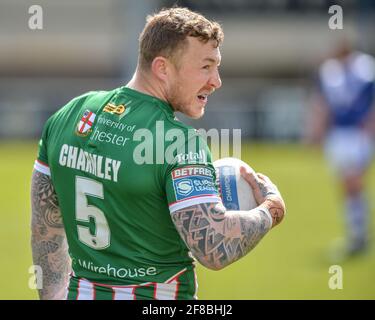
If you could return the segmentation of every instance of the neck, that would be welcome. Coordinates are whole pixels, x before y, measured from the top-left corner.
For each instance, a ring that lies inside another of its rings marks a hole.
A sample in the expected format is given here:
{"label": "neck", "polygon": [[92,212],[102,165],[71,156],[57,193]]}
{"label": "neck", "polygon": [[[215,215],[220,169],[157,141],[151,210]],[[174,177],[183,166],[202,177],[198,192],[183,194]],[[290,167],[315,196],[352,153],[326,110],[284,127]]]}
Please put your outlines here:
{"label": "neck", "polygon": [[147,74],[138,67],[137,68],[132,78],[126,85],[126,87],[157,98],[164,101],[168,103],[168,99],[166,98],[166,94],[165,90],[160,83],[155,79],[151,75]]}

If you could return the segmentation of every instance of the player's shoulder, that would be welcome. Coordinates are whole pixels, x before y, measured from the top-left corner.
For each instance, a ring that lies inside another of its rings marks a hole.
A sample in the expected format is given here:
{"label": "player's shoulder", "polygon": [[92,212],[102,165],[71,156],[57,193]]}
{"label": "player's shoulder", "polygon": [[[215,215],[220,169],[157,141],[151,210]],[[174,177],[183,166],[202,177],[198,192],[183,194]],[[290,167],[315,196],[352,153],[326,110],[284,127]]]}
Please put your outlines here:
{"label": "player's shoulder", "polygon": [[366,66],[372,65],[370,66],[373,67],[375,63],[375,58],[371,55],[361,51],[355,51],[352,55],[353,62],[356,63],[362,64],[362,63]]}
{"label": "player's shoulder", "polygon": [[176,136],[183,136],[184,141],[187,142],[190,140],[204,140],[205,137],[201,134],[200,130],[198,130],[190,125],[187,124],[181,121],[175,116],[168,118],[165,127],[167,135],[168,134]]}
{"label": "player's shoulder", "polygon": [[89,107],[93,111],[102,106],[104,102],[110,99],[110,97],[116,93],[116,89],[108,91],[101,90],[95,91],[89,91],[73,98],[55,113],[55,116],[58,118],[63,115],[68,113],[69,114],[74,113],[74,111],[81,112],[81,109]]}
{"label": "player's shoulder", "polygon": [[167,121],[168,121],[166,125],[168,128],[169,129],[174,129],[183,131],[185,134],[185,132],[189,132],[193,133],[198,131],[193,127],[181,121],[177,116],[173,114],[172,116],[168,117],[167,116]]}
{"label": "player's shoulder", "polygon": [[113,89],[115,90],[104,91],[106,90],[89,91],[78,96],[72,99],[68,104],[75,104],[81,102],[90,101],[90,103],[94,103],[96,102],[100,103],[103,99],[106,99],[116,93],[118,89]]}
{"label": "player's shoulder", "polygon": [[351,58],[352,58],[351,65],[352,63],[353,72],[359,77],[366,81],[371,81],[372,83],[375,79],[375,58],[372,56],[368,54],[363,52],[358,51],[354,53],[353,54]]}
{"label": "player's shoulder", "polygon": [[335,78],[338,74],[342,72],[343,68],[343,67],[339,60],[332,58],[326,60],[319,66],[319,70],[318,73],[321,81],[322,80],[326,80]]}
{"label": "player's shoulder", "polygon": [[75,116],[76,113],[80,113],[82,108],[84,108],[89,105],[92,107],[96,106],[100,106],[101,102],[102,101],[107,98],[114,93],[115,90],[110,91],[106,91],[100,90],[102,91],[89,91],[75,97],[70,100],[51,115],[46,122],[46,126],[50,126],[57,122],[62,121],[68,117]]}
{"label": "player's shoulder", "polygon": [[89,91],[75,97],[70,101],[79,101],[83,99],[88,99],[86,98],[91,97],[95,95],[100,92],[107,92],[105,91],[99,91],[91,90],[93,91]]}

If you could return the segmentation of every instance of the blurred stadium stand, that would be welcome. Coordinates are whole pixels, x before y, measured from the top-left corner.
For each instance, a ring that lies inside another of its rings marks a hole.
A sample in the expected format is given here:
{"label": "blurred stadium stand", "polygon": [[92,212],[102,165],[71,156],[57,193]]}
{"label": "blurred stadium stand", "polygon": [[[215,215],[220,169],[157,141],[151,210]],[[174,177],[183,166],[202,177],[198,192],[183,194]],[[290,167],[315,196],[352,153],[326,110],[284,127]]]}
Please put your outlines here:
{"label": "blurred stadium stand", "polygon": [[[375,2],[368,0],[327,1],[323,0],[208,0],[204,1],[90,0],[50,0],[38,1],[43,10],[43,30],[30,30],[28,27],[30,0],[1,0],[0,7],[0,138],[34,138],[39,136],[45,119],[72,98],[87,91],[101,89],[108,89],[123,85],[131,76],[136,64],[137,38],[144,24],[146,15],[158,8],[177,4],[197,10],[222,23],[225,33],[225,40],[222,50],[223,59],[221,68],[223,87],[210,98],[206,114],[203,119],[193,122],[180,116],[197,128],[242,128],[243,137],[281,141],[299,140],[303,127],[303,122],[312,85],[312,76],[317,66],[330,52],[333,45],[345,35],[359,47],[371,54],[375,54]],[[328,7],[334,4],[342,5],[344,15],[344,30],[329,30],[328,25]]]}

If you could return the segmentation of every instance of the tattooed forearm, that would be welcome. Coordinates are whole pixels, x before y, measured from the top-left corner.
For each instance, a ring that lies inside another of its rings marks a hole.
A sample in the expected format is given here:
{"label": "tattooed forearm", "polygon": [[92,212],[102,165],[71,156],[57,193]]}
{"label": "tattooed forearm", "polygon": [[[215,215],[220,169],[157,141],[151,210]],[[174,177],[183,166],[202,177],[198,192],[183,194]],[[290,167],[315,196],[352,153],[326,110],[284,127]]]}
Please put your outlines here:
{"label": "tattooed forearm", "polygon": [[258,208],[248,211],[226,211],[222,204],[202,204],[196,205],[174,212],[172,215],[173,220],[179,232],[192,253],[200,263],[212,269],[218,270],[232,263],[245,255],[254,248],[271,227],[271,222],[269,217],[266,212]]}
{"label": "tattooed forearm", "polygon": [[32,235],[31,240],[33,259],[34,265],[39,265],[42,269],[42,289],[39,290],[39,295],[41,299],[62,299],[68,280],[68,275],[70,271],[70,259],[68,254],[66,238],[59,207],[57,197],[49,176],[34,170],[32,178],[31,196],[32,210],[32,218],[31,223]]}
{"label": "tattooed forearm", "polygon": [[241,174],[251,187],[256,201],[259,206],[249,211],[227,211],[221,203],[210,203],[194,205],[177,211],[172,213],[172,218],[177,229],[188,247],[197,260],[208,268],[218,270],[230,264],[244,256],[255,247],[267,232],[282,221],[285,213],[285,204],[278,189],[267,176],[260,173],[256,174],[245,167],[240,167]]}

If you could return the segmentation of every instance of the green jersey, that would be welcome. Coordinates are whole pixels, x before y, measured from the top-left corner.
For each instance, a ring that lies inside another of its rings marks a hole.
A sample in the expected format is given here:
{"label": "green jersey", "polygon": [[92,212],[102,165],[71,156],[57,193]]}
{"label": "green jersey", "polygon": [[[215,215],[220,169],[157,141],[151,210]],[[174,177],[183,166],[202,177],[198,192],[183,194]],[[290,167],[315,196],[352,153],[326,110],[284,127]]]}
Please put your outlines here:
{"label": "green jersey", "polygon": [[[216,179],[209,148],[197,131],[177,120],[170,105],[156,98],[124,87],[110,91],[91,92],[74,99],[50,117],[44,128],[35,165],[35,169],[50,176],[57,195],[68,242],[73,271],[71,275],[67,295],[69,299],[195,299],[197,290],[194,261],[187,247],[175,228],[171,216],[174,211],[199,203],[220,201],[215,183]],[[197,221],[197,236],[205,236],[199,234],[199,221]]]}

